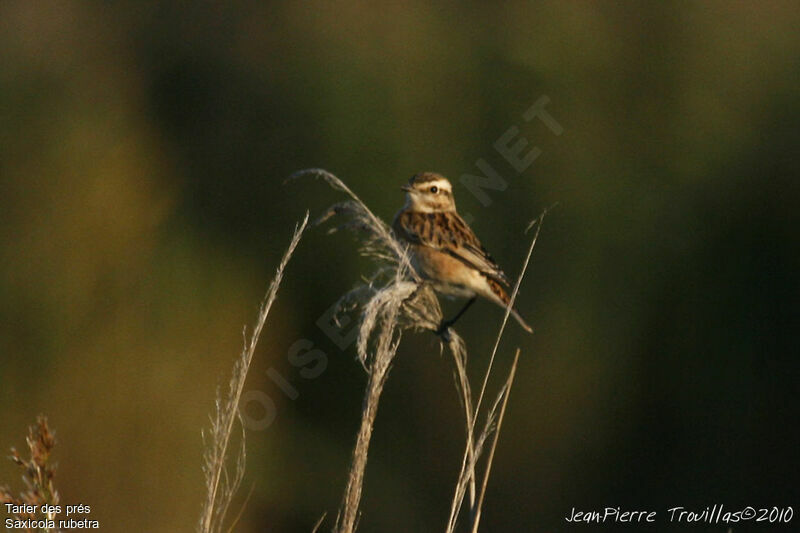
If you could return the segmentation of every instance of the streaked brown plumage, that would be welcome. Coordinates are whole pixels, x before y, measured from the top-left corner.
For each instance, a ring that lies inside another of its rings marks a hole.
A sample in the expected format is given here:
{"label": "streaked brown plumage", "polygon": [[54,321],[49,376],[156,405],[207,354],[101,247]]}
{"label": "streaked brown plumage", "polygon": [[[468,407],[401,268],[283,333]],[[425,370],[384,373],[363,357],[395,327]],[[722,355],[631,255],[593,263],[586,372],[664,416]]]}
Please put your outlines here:
{"label": "streaked brown plumage", "polygon": [[[469,297],[481,296],[503,307],[507,306],[509,299],[507,291],[508,280],[502,270],[484,248],[474,233],[456,211],[451,185],[447,179],[436,173],[426,172],[414,175],[403,189],[406,193],[406,204],[395,216],[392,227],[398,237],[409,244],[413,266],[421,277],[433,283],[435,290],[445,295]],[[526,331],[532,331],[515,309],[511,313]]]}

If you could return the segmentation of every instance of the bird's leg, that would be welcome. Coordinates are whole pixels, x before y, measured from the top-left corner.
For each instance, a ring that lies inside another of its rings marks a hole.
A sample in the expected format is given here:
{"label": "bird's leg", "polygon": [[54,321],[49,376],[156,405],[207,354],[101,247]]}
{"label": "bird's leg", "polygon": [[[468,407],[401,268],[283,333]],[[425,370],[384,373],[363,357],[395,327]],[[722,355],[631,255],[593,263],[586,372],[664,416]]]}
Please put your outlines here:
{"label": "bird's leg", "polygon": [[476,300],[478,296],[474,296],[469,299],[459,312],[450,320],[443,321],[436,332],[438,334],[442,334],[449,328],[454,325],[457,321],[469,308]]}

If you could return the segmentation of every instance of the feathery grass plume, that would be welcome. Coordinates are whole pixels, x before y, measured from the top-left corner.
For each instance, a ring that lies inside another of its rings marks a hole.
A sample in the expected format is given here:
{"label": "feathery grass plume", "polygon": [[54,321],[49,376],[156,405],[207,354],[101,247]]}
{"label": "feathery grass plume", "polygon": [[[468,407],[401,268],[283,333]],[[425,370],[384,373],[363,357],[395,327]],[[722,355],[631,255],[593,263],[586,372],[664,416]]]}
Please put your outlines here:
{"label": "feathery grass plume", "polygon": [[[0,505],[11,504],[15,506],[28,505],[35,505],[38,511],[43,504],[56,505],[60,502],[60,496],[54,485],[55,466],[50,461],[51,454],[56,442],[55,436],[48,426],[46,417],[40,414],[35,425],[30,426],[26,440],[30,455],[29,459],[24,459],[15,448],[11,448],[10,460],[20,467],[23,471],[22,477],[27,490],[15,498],[7,487],[0,487]],[[55,519],[55,513],[31,513],[21,512],[12,514],[14,520],[24,521],[29,520],[38,521]],[[43,527],[46,532],[54,529]]]}
{"label": "feathery grass plume", "polygon": [[[470,531],[477,533],[481,511],[499,433],[499,429],[510,389],[518,362],[519,349],[510,370],[505,384],[501,389],[492,405],[487,411],[483,428],[475,441],[474,436],[475,424],[479,416],[482,402],[485,395],[489,378],[492,372],[496,354],[521,285],[528,268],[533,250],[536,244],[547,209],[545,209],[538,218],[531,222],[526,231],[536,225],[536,231],[531,241],[522,270],[516,281],[500,328],[497,335],[486,371],[483,378],[478,400],[471,417],[467,416],[468,436],[460,472],[456,485],[446,532],[454,533],[467,487],[470,486]],[[490,454],[484,467],[484,476],[479,500],[475,501],[474,488],[478,460],[481,456],[485,442],[494,431],[495,436]],[[500,420],[495,427],[497,410],[502,401]],[[471,436],[474,442],[469,441]]]}
{"label": "feathery grass plume", "polygon": [[[335,215],[345,216],[344,222],[330,230],[349,229],[358,235],[362,254],[375,260],[376,271],[341,298],[337,304],[338,316],[360,307],[361,313],[357,343],[357,356],[368,375],[367,385],[363,402],[361,423],[354,448],[347,484],[334,528],[337,533],[351,533],[355,530],[370,440],[380,397],[403,332],[407,329],[437,331],[443,319],[442,311],[433,289],[421,280],[410,264],[405,244],[396,239],[391,229],[366,206],[339,178],[322,169],[308,169],[293,174],[289,179],[307,176],[321,178],[334,188],[349,196],[349,200],[335,204],[324,213],[314,224],[320,224]],[[441,337],[442,347],[446,346],[453,357],[455,364],[456,384],[466,417],[470,420],[472,409],[472,398],[466,371],[466,345],[454,330],[448,329]],[[471,430],[474,425],[470,422],[466,424],[471,449]],[[475,495],[474,476],[471,495]]]}
{"label": "feathery grass plume", "polygon": [[[221,531],[231,502],[243,479],[246,459],[245,432],[239,408],[239,404],[247,375],[259,338],[267,317],[274,302],[286,267],[298,244],[307,226],[309,215],[307,212],[302,222],[296,227],[288,248],[284,254],[275,275],[261,304],[257,321],[252,333],[248,338],[246,327],[243,333],[244,345],[240,355],[235,362],[227,393],[224,397],[217,391],[214,414],[210,417],[211,424],[209,433],[203,435],[206,444],[203,469],[205,475],[207,494],[197,528],[200,533],[216,533]],[[240,446],[234,458],[230,457],[228,451],[234,426],[238,420],[241,429]],[[228,463],[234,461],[233,470],[229,470]]]}

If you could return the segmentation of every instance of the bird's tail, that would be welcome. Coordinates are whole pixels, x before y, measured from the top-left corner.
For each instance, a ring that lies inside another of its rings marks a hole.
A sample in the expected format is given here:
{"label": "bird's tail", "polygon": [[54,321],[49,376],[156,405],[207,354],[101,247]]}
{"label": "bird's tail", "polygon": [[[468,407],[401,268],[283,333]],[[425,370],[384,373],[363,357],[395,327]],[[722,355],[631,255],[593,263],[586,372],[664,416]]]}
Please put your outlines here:
{"label": "bird's tail", "polygon": [[526,322],[516,310],[512,308],[511,310],[511,314],[517,321],[523,329],[529,333],[533,333],[533,330]]}
{"label": "bird's tail", "polygon": [[[492,278],[486,277],[487,282],[492,294],[488,295],[488,296],[499,305],[504,308],[508,306],[510,299],[507,293],[501,284]],[[511,314],[525,331],[529,333],[533,333],[533,330],[516,310],[512,308],[511,310]]]}

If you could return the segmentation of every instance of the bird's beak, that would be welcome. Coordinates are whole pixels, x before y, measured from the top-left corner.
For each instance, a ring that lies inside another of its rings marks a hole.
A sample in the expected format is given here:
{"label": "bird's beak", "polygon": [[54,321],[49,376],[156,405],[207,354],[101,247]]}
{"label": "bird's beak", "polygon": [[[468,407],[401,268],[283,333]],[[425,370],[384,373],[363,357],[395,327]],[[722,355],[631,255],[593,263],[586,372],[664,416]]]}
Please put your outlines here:
{"label": "bird's beak", "polygon": [[401,185],[401,190],[405,191],[406,192],[411,192],[412,190],[411,186],[409,185],[403,185],[402,187]]}

